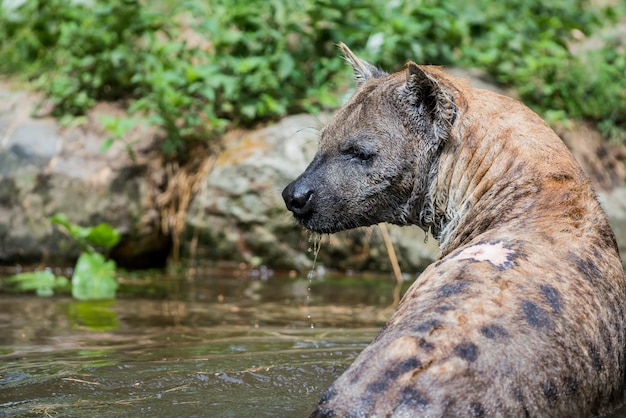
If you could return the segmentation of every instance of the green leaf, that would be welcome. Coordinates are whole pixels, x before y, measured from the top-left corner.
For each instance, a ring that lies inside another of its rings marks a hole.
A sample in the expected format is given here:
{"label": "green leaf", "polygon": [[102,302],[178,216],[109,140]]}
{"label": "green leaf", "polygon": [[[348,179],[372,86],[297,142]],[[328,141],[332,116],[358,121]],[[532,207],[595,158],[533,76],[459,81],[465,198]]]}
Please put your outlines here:
{"label": "green leaf", "polygon": [[35,290],[39,296],[50,296],[54,294],[54,289],[57,285],[55,276],[50,270],[44,270],[42,271],[38,271],[21,273],[4,279],[4,283],[15,285],[15,289],[19,291],[30,291]]}
{"label": "green leaf", "polygon": [[86,242],[95,245],[107,248],[110,248],[116,245],[120,239],[120,234],[119,230],[106,223],[102,223],[92,227],[84,227],[73,224],[69,221],[66,215],[62,213],[57,213],[52,216],[49,219],[51,223],[63,226],[71,235],[75,239],[83,246],[85,251],[94,252],[93,248],[89,248]]}
{"label": "green leaf", "polygon": [[54,288],[51,286],[44,286],[36,288],[36,292],[37,296],[44,297],[49,297],[54,295]]}
{"label": "green leaf", "polygon": [[119,242],[120,238],[120,234],[119,230],[106,223],[102,223],[88,229],[88,233],[84,238],[92,244],[107,248],[110,248],[114,246]]}
{"label": "green leaf", "polygon": [[83,253],[78,259],[72,279],[72,294],[74,298],[81,300],[92,300],[113,299],[118,285],[115,276],[116,265],[113,260],[106,261],[104,257],[98,253]]}
{"label": "green leaf", "polygon": [[279,78],[282,80],[288,79],[288,78],[294,70],[295,66],[293,59],[289,54],[283,53],[279,59],[278,66],[277,70]]}
{"label": "green leaf", "polygon": [[102,144],[99,151],[103,153],[109,150],[115,141],[113,138],[107,138]]}
{"label": "green leaf", "polygon": [[61,213],[56,213],[48,219],[53,224],[61,225],[68,231],[71,236],[79,242],[79,244],[84,245],[83,241],[90,232],[90,228],[81,227],[77,225],[71,223],[65,214]]}
{"label": "green leaf", "polygon": [[245,116],[248,119],[253,120],[256,115],[257,110],[256,109],[256,105],[252,104],[241,105],[240,110],[241,114]]}
{"label": "green leaf", "polygon": [[55,224],[60,225],[64,227],[69,231],[71,230],[71,225],[68,218],[67,217],[64,213],[56,213],[50,217],[49,220],[52,224]]}

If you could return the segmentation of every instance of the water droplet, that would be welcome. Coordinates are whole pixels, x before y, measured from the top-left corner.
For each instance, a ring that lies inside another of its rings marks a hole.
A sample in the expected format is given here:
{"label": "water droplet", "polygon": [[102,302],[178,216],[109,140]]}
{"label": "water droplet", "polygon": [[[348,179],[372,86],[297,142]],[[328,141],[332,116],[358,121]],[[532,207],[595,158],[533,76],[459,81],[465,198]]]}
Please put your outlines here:
{"label": "water droplet", "polygon": [[321,267],[323,275],[323,266],[317,266],[317,260],[321,247],[321,234],[313,233],[309,235],[308,243],[309,241],[310,245],[307,251],[309,252],[313,252],[313,260],[311,270],[307,274],[307,278],[309,282],[309,287],[307,287],[306,305],[307,309],[307,318],[310,322],[310,326],[313,330],[314,325],[311,321],[310,306],[311,296],[310,298],[312,280],[316,277]]}

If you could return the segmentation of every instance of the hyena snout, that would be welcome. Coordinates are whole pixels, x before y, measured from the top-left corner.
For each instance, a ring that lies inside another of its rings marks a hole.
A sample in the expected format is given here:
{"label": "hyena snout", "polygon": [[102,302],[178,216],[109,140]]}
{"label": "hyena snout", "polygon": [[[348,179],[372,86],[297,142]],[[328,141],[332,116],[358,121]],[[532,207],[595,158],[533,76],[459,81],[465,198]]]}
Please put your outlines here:
{"label": "hyena snout", "polygon": [[282,195],[288,209],[298,218],[304,218],[311,214],[313,210],[313,202],[315,193],[313,185],[305,178],[300,177],[288,185],[283,191]]}

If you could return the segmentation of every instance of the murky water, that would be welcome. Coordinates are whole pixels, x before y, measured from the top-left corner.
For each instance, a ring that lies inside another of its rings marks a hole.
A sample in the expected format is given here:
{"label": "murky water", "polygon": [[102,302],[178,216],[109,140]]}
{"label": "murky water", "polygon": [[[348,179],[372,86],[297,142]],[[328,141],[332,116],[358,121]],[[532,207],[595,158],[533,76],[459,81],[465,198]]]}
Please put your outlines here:
{"label": "murky water", "polygon": [[319,398],[321,391],[337,377],[372,339],[389,314],[394,297],[393,279],[372,279],[354,278],[314,280],[308,293],[309,281],[305,278],[271,277],[267,279],[206,274],[182,281],[165,283],[167,297],[159,299],[121,297],[115,302],[94,303],[76,302],[67,297],[43,298],[34,296],[0,295],[0,416],[127,417],[288,417],[305,416]]}
{"label": "murky water", "polygon": [[[391,278],[366,279],[362,277],[313,279],[308,293],[309,281],[305,278],[269,277],[229,277],[213,272],[174,281],[160,280],[152,298],[133,296],[143,286],[130,286],[117,301],[98,303],[77,302],[67,297],[41,298],[34,296],[0,295],[0,417],[305,417],[324,390],[374,337],[389,315],[399,292]],[[626,417],[626,408],[613,416]]]}

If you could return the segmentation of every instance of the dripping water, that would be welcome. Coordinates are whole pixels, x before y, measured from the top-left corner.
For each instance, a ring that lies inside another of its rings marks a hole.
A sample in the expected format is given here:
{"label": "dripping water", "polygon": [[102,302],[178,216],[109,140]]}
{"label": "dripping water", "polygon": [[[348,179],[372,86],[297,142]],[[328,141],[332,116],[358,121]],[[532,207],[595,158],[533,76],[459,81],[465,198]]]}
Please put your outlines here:
{"label": "dripping water", "polygon": [[321,235],[317,233],[311,233],[309,236],[309,245],[308,252],[313,252],[313,261],[311,269],[307,275],[308,284],[305,305],[307,309],[307,318],[309,321],[311,330],[315,327],[312,318],[310,310],[311,294],[311,289],[312,281],[317,275],[317,260],[318,256],[321,246]]}

